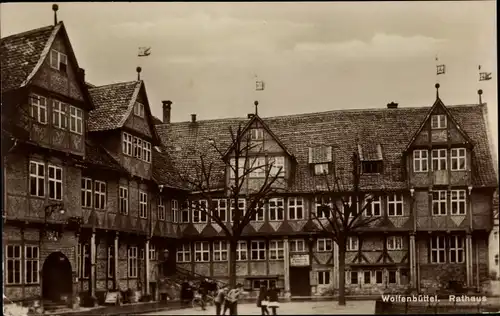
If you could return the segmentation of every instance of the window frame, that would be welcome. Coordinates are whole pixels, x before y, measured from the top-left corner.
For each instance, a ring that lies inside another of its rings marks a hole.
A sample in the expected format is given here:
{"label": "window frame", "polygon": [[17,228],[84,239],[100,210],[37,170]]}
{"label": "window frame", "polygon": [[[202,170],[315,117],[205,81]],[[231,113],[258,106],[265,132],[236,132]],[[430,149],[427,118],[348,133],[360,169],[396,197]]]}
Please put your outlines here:
{"label": "window frame", "polygon": [[144,118],[145,116],[145,108],[144,104],[137,102],[135,102],[134,105],[134,115],[139,117]]}
{"label": "window frame", "polygon": [[284,241],[282,240],[270,240],[269,243],[269,261],[279,261],[284,260]]}
{"label": "window frame", "polygon": [[447,127],[447,116],[444,114],[434,114],[432,115],[431,116],[431,129],[435,130],[438,129],[446,129]]}
{"label": "window frame", "polygon": [[48,120],[47,115],[48,117],[47,102],[47,98],[37,94],[31,94],[30,97],[30,112],[31,116],[37,123],[45,125],[48,124]]}
{"label": "window frame", "polygon": [[328,175],[329,173],[329,163],[315,163],[314,166],[314,175],[317,176],[324,175]]}
{"label": "window frame", "polygon": [[228,242],[226,241],[214,241],[213,244],[213,261],[216,262],[224,262],[228,261]]}
{"label": "window frame", "polygon": [[174,223],[178,223],[179,221],[179,205],[178,200],[174,199],[172,199],[170,204],[171,206],[172,218],[172,222]]}
{"label": "window frame", "polygon": [[92,208],[93,204],[93,180],[90,178],[86,177],[82,177],[81,180],[81,206],[84,208]]}
{"label": "window frame", "polygon": [[[456,235],[452,235],[448,237],[449,243],[448,253],[449,263],[460,264],[465,262],[465,245],[463,236]],[[452,254],[456,254],[453,257]],[[457,259],[461,258],[461,260]],[[452,258],[455,257],[455,259]]]}
{"label": "window frame", "polygon": [[149,248],[149,260],[152,261],[156,261],[158,258],[158,252],[156,250],[156,246],[154,244],[150,243]]}
{"label": "window frame", "polygon": [[179,245],[178,245],[176,249],[176,261],[180,263],[185,263],[192,262],[191,253],[191,245],[188,243],[183,243]]}
{"label": "window frame", "polygon": [[[263,240],[252,240],[250,243],[250,260],[253,261],[262,261],[266,260],[267,256],[266,255],[267,250],[266,247],[266,242]],[[261,247],[263,244],[263,248]],[[253,255],[256,254],[256,256]]]}
{"label": "window frame", "polygon": [[[200,200],[196,201],[192,201],[190,204],[191,208],[192,215],[191,213],[192,218],[192,220],[191,218],[192,223],[208,223],[208,216],[206,212],[208,211],[208,201],[206,200]],[[203,210],[203,206],[205,210],[204,212]],[[198,202],[198,206],[196,205]]]}
{"label": "window frame", "polygon": [[[210,243],[207,241],[196,241],[194,244],[194,262],[210,262]],[[199,254],[199,258],[198,260],[198,256]]]}
{"label": "window frame", "polygon": [[388,236],[387,239],[387,250],[393,251],[398,250],[403,250],[404,248],[404,241],[402,236]]}
{"label": "window frame", "polygon": [[[349,284],[357,284],[361,283],[359,281],[359,271],[355,271],[351,270],[352,271],[349,271],[350,276],[349,280]],[[355,282],[353,282],[351,281],[355,280]]]}
{"label": "window frame", "polygon": [[114,246],[108,246],[107,249],[107,278],[110,279],[114,279],[114,273],[115,269],[114,260]]}
{"label": "window frame", "polygon": [[[288,220],[302,220],[305,218],[304,211],[304,199],[301,197],[290,197],[289,196],[287,205],[288,211]],[[299,212],[298,211],[300,208],[300,212],[301,216],[300,217],[298,216]],[[290,215],[294,215],[293,217]]]}
{"label": "window frame", "polygon": [[125,155],[133,157],[133,137],[131,134],[124,132],[122,132],[122,153]]}
{"label": "window frame", "polygon": [[182,204],[179,213],[180,217],[179,220],[180,223],[190,223],[191,217],[191,211],[189,201],[186,201],[186,203],[185,207],[182,207]]}
{"label": "window frame", "polygon": [[91,265],[90,256],[90,245],[87,243],[79,243],[78,245],[77,254],[78,274],[78,278],[83,279],[88,279],[90,275],[90,269]]}
{"label": "window frame", "polygon": [[124,186],[119,186],[119,213],[124,215],[128,215],[129,211],[129,199],[128,188]]}
{"label": "window frame", "polygon": [[71,105],[69,107],[69,115],[70,113],[69,122],[69,128],[70,132],[77,133],[75,134],[82,135],[83,133],[83,112],[81,109]]}
{"label": "window frame", "polygon": [[[62,201],[64,196],[63,189],[63,168],[55,165],[49,164],[48,163],[47,182],[49,199],[51,200]],[[52,193],[51,188],[51,182],[53,185],[54,190]],[[53,176],[51,176],[51,170],[53,170]],[[59,195],[61,196],[58,196],[58,192],[59,190]],[[59,173],[60,176],[58,176],[58,171]]]}
{"label": "window frame", "polygon": [[316,251],[319,252],[329,252],[333,251],[333,240],[330,238],[318,238],[316,241]]}
{"label": "window frame", "polygon": [[[247,261],[249,260],[248,251],[248,242],[246,241],[241,241],[241,240],[237,242],[236,257],[236,261]],[[243,253],[244,255],[244,256],[242,255]]]}
{"label": "window frame", "polygon": [[467,213],[467,197],[466,190],[451,190],[450,193],[450,205],[451,207],[450,211],[450,215],[466,215]]}
{"label": "window frame", "polygon": [[285,157],[283,156],[274,156],[268,158],[269,164],[270,165],[269,174],[270,177],[284,177],[285,175]]}
{"label": "window frame", "polygon": [[348,236],[347,238],[346,247],[346,251],[358,251],[359,249],[359,237],[355,236]]}
{"label": "window frame", "polygon": [[447,149],[432,149],[431,154],[432,167],[432,171],[446,171],[448,168],[448,156]]}
{"label": "window frame", "polygon": [[160,196],[158,198],[157,212],[157,216],[158,220],[163,221],[167,220],[166,219],[166,214],[165,207],[164,203],[163,198],[164,197]]}
{"label": "window frame", "polygon": [[[315,199],[315,214],[318,219],[326,219],[329,214],[332,207],[332,202],[330,198],[325,196],[316,196]],[[319,210],[318,208],[323,205],[328,206],[329,210]],[[325,213],[326,211],[326,215],[325,217]]]}
{"label": "window frame", "polygon": [[67,106],[69,106],[65,103],[61,101],[52,99],[52,125],[56,128],[66,130],[68,127]]}
{"label": "window frame", "polygon": [[[269,199],[269,207],[268,211],[269,217],[269,221],[284,221],[285,217],[285,203],[284,198],[273,198]],[[281,203],[281,207],[280,209],[280,205]]]}
{"label": "window frame", "polygon": [[429,171],[429,154],[428,150],[414,150],[413,153],[413,171],[416,173],[424,173]]}
{"label": "window frame", "polygon": [[[365,197],[364,202],[366,206],[364,212],[364,216],[369,217],[381,217],[382,215],[382,200],[380,196],[371,196],[373,197],[369,197]],[[367,200],[370,198],[371,198],[372,201],[369,206]],[[373,210],[378,208],[378,212],[373,212],[375,211]],[[379,207],[375,208],[375,206]]]}
{"label": "window frame", "polygon": [[[94,180],[94,208],[100,210],[105,210],[107,205],[107,183],[103,181],[99,180]],[[99,203],[96,202],[99,201]]]}
{"label": "window frame", "polygon": [[433,191],[432,192],[432,216],[447,216],[448,212],[447,190],[435,190]]}
{"label": "window frame", "polygon": [[[450,152],[450,156],[451,170],[454,171],[466,171],[467,169],[467,149],[465,148],[451,148]],[[463,167],[460,167],[460,162],[463,161]]]}
{"label": "window frame", "polygon": [[[50,67],[61,72],[66,73],[67,73],[68,62],[68,58],[67,54],[65,54],[57,50],[52,48],[50,51],[50,62],[49,60]],[[63,70],[61,68],[61,64],[63,64],[67,67]],[[56,64],[54,66],[54,62],[55,60]]]}
{"label": "window frame", "polygon": [[[213,201],[215,205],[214,209],[213,210],[214,215],[218,218],[223,222],[227,222],[228,212],[228,204],[227,199],[223,198],[219,198],[221,199],[214,199]],[[221,216],[222,213],[225,216]]]}
{"label": "window frame", "polygon": [[138,247],[136,246],[129,246],[127,250],[127,271],[128,269],[127,277],[130,279],[138,278]]}
{"label": "window frame", "polygon": [[[437,264],[446,263],[447,260],[446,255],[446,237],[441,235],[437,235],[435,236],[431,236],[430,241],[430,253],[429,251],[430,256],[429,260],[431,264]],[[441,260],[440,255],[441,253],[443,257]],[[442,241],[442,245],[440,245],[440,241]]]}
{"label": "window frame", "polygon": [[[317,284],[321,286],[323,286],[330,285],[331,283],[332,278],[331,277],[331,271],[327,270],[320,270],[318,271],[317,272]],[[324,282],[327,280],[329,282]]]}
{"label": "window frame", "polygon": [[[388,195],[387,198],[387,215],[391,217],[404,216],[404,195],[401,193],[393,193],[395,194]],[[393,206],[393,212],[391,212],[391,206]],[[401,209],[399,213],[399,205]]]}
{"label": "window frame", "polygon": [[[30,196],[35,197],[45,197],[47,192],[46,187],[45,177],[46,177],[45,163],[34,161],[30,161],[29,167],[30,189]],[[33,182],[35,185],[36,194],[33,195],[32,188]],[[35,173],[32,173],[32,167],[35,166]],[[40,174],[40,169],[42,171]]]}
{"label": "window frame", "polygon": [[140,190],[139,191],[139,218],[143,219],[147,219],[148,217],[148,196],[147,192]]}
{"label": "window frame", "polygon": [[[306,243],[304,239],[290,239],[289,242],[289,252],[292,253],[297,253],[306,252]],[[296,246],[292,247],[292,245],[293,244]],[[298,247],[298,245],[301,245],[301,247]],[[293,249],[294,248],[296,249]]]}
{"label": "window frame", "polygon": [[248,174],[249,178],[265,178],[267,170],[266,157],[254,157],[249,159],[249,167],[252,171]]}
{"label": "window frame", "polygon": [[[5,279],[6,285],[20,285],[23,283],[22,264],[22,246],[18,244],[6,244],[5,247]],[[12,256],[9,256],[9,248],[13,249],[12,250]],[[12,280],[8,280],[10,275],[12,275]],[[9,263],[11,263],[13,267],[9,267]],[[17,276],[18,280],[15,280]]]}
{"label": "window frame", "polygon": [[[242,198],[241,197],[238,201],[239,211],[242,212],[242,215],[240,215],[240,219],[245,216],[246,212],[246,199]],[[234,222],[234,210],[235,212],[234,203],[234,199],[230,199],[230,204],[229,202],[230,208],[230,218],[229,218],[231,223]]]}

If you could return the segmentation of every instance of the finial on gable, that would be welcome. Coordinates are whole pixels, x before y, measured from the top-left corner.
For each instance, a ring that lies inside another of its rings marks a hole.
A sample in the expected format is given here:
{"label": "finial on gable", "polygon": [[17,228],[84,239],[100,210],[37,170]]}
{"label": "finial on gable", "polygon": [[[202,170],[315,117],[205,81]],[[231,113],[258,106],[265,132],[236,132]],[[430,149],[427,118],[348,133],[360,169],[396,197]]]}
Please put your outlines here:
{"label": "finial on gable", "polygon": [[481,89],[479,89],[477,93],[478,93],[479,101],[479,105],[480,105],[484,104],[482,102],[482,98],[483,90]]}
{"label": "finial on gable", "polygon": [[136,69],[137,75],[137,81],[138,81],[142,80],[140,78],[140,74],[142,70],[142,69],[141,67],[137,67]]}
{"label": "finial on gable", "polygon": [[255,115],[258,115],[258,108],[259,102],[258,101],[254,101],[255,111]]}
{"label": "finial on gable", "polygon": [[52,7],[53,12],[54,10],[54,25],[57,25],[58,21],[57,16],[58,6],[57,4],[53,4]]}
{"label": "finial on gable", "polygon": [[438,83],[435,84],[436,92],[436,98],[439,99],[439,92],[440,84]]}

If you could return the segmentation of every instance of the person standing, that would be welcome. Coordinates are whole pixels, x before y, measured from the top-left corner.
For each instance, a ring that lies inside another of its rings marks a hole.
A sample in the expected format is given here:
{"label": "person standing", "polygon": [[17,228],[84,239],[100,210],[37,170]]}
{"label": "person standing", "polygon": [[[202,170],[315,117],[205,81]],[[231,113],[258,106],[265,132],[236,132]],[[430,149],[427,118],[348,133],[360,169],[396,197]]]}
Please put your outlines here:
{"label": "person standing", "polygon": [[268,302],[267,291],[267,287],[264,282],[262,282],[260,288],[259,294],[257,300],[257,307],[260,307],[261,309],[261,315],[269,315],[269,311],[267,308]]}
{"label": "person standing", "polygon": [[279,307],[278,296],[279,298],[279,290],[277,289],[275,284],[271,284],[271,288],[267,291],[267,295],[269,299],[269,305],[268,305],[272,312],[272,315],[277,315],[277,310]]}
{"label": "person standing", "polygon": [[237,284],[235,288],[231,289],[226,296],[224,307],[223,315],[225,315],[225,313],[228,309],[231,316],[237,315],[237,307],[239,296],[246,293],[243,290],[243,286],[241,283]]}
{"label": "person standing", "polygon": [[224,304],[226,295],[228,291],[227,292],[228,288],[227,285],[225,285],[219,289],[214,299],[214,302],[216,310],[216,314],[217,316],[221,315],[222,307]]}

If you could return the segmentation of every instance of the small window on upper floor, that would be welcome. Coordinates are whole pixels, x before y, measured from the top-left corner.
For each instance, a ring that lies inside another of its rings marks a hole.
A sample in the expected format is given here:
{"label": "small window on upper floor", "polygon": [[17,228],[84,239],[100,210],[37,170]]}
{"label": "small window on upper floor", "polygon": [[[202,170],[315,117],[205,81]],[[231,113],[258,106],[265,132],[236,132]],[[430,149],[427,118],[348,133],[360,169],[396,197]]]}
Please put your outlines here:
{"label": "small window on upper floor", "polygon": [[67,55],[60,52],[56,50],[52,49],[51,51],[50,58],[50,63],[51,67],[65,73],[67,72],[67,66],[68,62],[67,59]]}
{"label": "small window on upper floor", "polygon": [[362,173],[382,173],[382,162],[380,161],[363,161],[362,164]]}
{"label": "small window on upper floor", "polygon": [[328,175],[329,173],[329,164],[327,163],[322,163],[320,164],[315,164],[314,167],[314,174],[317,175]]}
{"label": "small window on upper floor", "polygon": [[432,129],[443,129],[447,127],[447,119],[446,115],[440,114],[438,115],[432,115],[431,118],[431,125]]}
{"label": "small window on upper floor", "polygon": [[134,115],[141,117],[144,117],[144,105],[140,103],[136,102],[134,105]]}
{"label": "small window on upper floor", "polygon": [[262,128],[252,128],[250,131],[250,139],[253,141],[262,141],[264,138],[264,132]]}

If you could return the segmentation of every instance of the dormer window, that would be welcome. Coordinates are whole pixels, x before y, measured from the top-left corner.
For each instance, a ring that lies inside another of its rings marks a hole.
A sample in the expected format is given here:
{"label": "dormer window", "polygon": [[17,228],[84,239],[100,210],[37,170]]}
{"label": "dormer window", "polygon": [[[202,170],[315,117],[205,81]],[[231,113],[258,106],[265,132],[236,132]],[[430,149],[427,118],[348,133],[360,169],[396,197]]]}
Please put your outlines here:
{"label": "dormer window", "polygon": [[50,66],[53,68],[65,73],[67,72],[67,55],[53,49],[51,50],[50,59]]}
{"label": "dormer window", "polygon": [[309,148],[309,164],[312,164],[314,169],[313,168],[314,175],[322,175],[329,174],[330,163],[332,162],[332,146],[318,146]]}
{"label": "dormer window", "polygon": [[144,117],[144,105],[140,103],[136,102],[134,105],[134,115],[141,117]]}
{"label": "dormer window", "polygon": [[320,164],[315,164],[314,167],[314,174],[317,175],[328,175],[329,173],[329,167],[328,163],[322,163]]}
{"label": "dormer window", "polygon": [[438,115],[432,115],[431,118],[431,125],[432,129],[443,129],[447,127],[447,119],[446,115],[440,114]]}
{"label": "dormer window", "polygon": [[379,174],[383,172],[383,160],[382,149],[380,144],[369,144],[367,143],[362,145],[358,143],[358,153],[361,164],[361,172],[364,174]]}
{"label": "dormer window", "polygon": [[362,172],[363,174],[374,173],[382,173],[382,162],[380,161],[363,161],[362,164]]}
{"label": "dormer window", "polygon": [[252,141],[262,141],[264,137],[264,133],[263,129],[259,128],[254,128],[250,130],[250,137]]}

